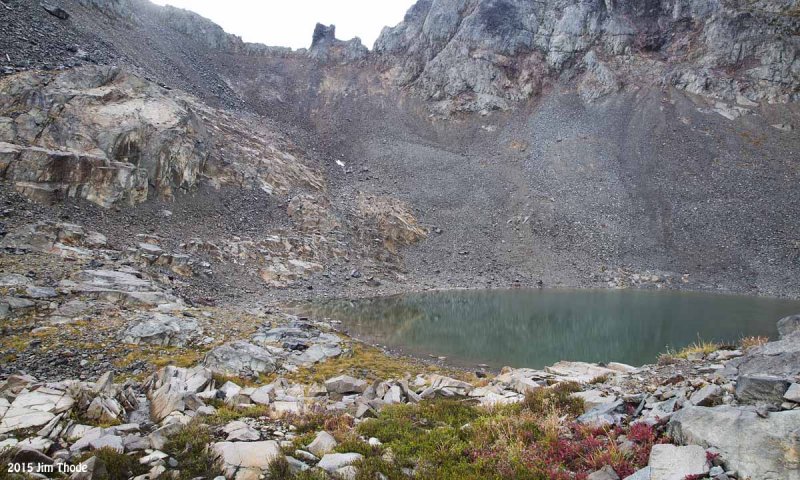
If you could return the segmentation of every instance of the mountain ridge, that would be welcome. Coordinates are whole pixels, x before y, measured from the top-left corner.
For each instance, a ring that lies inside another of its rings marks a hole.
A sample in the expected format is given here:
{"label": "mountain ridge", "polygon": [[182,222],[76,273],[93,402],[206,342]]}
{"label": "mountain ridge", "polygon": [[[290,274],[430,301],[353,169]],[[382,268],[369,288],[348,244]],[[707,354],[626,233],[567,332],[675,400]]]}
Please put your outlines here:
{"label": "mountain ridge", "polygon": [[[193,14],[159,7],[137,0],[112,1],[120,11],[103,14],[92,0],[66,0],[59,3],[71,16],[62,21],[35,5],[9,1],[12,11],[0,11],[0,16],[20,15],[26,22],[5,22],[3,28],[28,32],[3,39],[12,57],[23,55],[20,38],[39,37],[39,49],[10,71],[41,67],[70,69],[79,64],[116,64],[177,94],[180,89],[232,117],[243,115],[293,140],[320,169],[333,210],[348,215],[366,198],[392,198],[410,207],[419,223],[433,235],[395,251],[399,269],[381,278],[387,289],[478,286],[631,286],[708,289],[796,296],[799,289],[791,277],[800,269],[792,218],[800,212],[800,201],[792,186],[798,175],[792,159],[797,155],[797,35],[797,20],[791,2],[772,0],[749,2],[682,0],[645,3],[584,1],[578,3],[456,0],[418,2],[398,26],[386,28],[371,52],[358,42],[337,40],[334,27],[317,26],[313,48],[300,51],[244,44]],[[777,48],[781,54],[729,65],[731,38],[741,40],[737,51],[756,52]],[[675,80],[687,66],[710,72],[719,82],[701,82],[699,91]],[[627,14],[649,34],[638,44],[635,35],[614,35],[614,24]],[[530,12],[521,28],[505,29],[508,5]],[[786,80],[761,83],[747,78],[774,64]],[[729,25],[728,36],[708,44],[720,26]],[[758,36],[760,28],[778,33]]]}

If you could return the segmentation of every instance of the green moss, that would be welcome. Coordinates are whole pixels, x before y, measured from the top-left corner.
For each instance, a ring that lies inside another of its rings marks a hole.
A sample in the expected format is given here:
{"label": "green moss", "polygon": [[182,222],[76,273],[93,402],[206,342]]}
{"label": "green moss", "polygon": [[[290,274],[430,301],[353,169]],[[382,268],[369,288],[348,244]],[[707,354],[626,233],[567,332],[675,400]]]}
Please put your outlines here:
{"label": "green moss", "polygon": [[260,405],[256,405],[245,408],[232,407],[220,401],[210,402],[217,409],[215,414],[205,418],[206,422],[213,425],[222,425],[243,418],[252,418],[267,417],[271,414],[268,406]]}
{"label": "green moss", "polygon": [[303,472],[292,473],[289,463],[285,457],[279,457],[269,464],[267,475],[268,480],[327,480],[327,476],[324,472],[313,470],[307,470]]}
{"label": "green moss", "polygon": [[311,432],[315,433],[320,430],[325,430],[336,436],[341,432],[347,432],[351,431],[354,424],[353,418],[349,415],[345,413],[333,411],[329,411],[322,408],[312,408],[301,414],[287,414],[284,418],[285,421],[295,427],[297,433],[302,434]]}
{"label": "green moss", "polygon": [[360,378],[383,380],[389,378],[402,378],[409,372],[437,372],[445,374],[451,377],[473,382],[476,377],[463,371],[448,369],[427,364],[411,358],[389,356],[379,349],[357,342],[349,343],[350,348],[338,357],[289,373],[286,377],[289,381],[298,381],[304,383],[316,382],[321,383],[334,376],[345,374]]}
{"label": "green moss", "polygon": [[342,453],[358,453],[363,455],[366,457],[380,457],[382,450],[380,447],[374,447],[363,441],[353,436],[342,441],[335,447],[335,452]]}
{"label": "green moss", "polygon": [[563,382],[551,387],[542,388],[528,392],[525,396],[521,406],[534,414],[543,415],[554,413],[560,415],[578,416],[584,412],[584,402],[581,398],[570,395],[581,390],[581,386],[576,383],[572,382]]}
{"label": "green moss", "polygon": [[392,463],[386,461],[379,457],[366,457],[366,458],[354,464],[357,470],[355,480],[373,480],[384,477],[390,480],[407,480],[408,478],[399,467]]}
{"label": "green moss", "polygon": [[271,480],[293,480],[294,476],[291,471],[290,466],[285,457],[280,456],[271,462],[268,468],[268,478]]}
{"label": "green moss", "polygon": [[98,480],[114,480],[134,477],[147,473],[147,467],[139,463],[137,458],[127,454],[121,453],[110,447],[105,447],[85,454],[75,463],[80,463],[85,461],[92,457],[96,457],[104,464],[106,471],[106,475],[98,477]]}
{"label": "green moss", "polygon": [[293,478],[293,480],[329,480],[326,474],[317,470],[307,470],[302,472],[297,473]]}
{"label": "green moss", "polygon": [[[477,419],[481,414],[477,408],[461,402],[449,400],[424,402],[417,405],[394,405],[385,408],[377,419],[370,419],[359,425],[358,432],[365,437],[375,437],[381,440],[387,448],[391,449],[398,465],[409,467],[417,466],[421,472],[426,472],[424,478],[439,472],[457,473],[452,470],[462,463],[470,464],[468,456],[470,429],[464,426]],[[469,479],[463,471],[457,475]],[[435,475],[429,478],[440,478]]]}
{"label": "green moss", "polygon": [[191,423],[171,436],[165,444],[163,451],[177,460],[180,471],[179,480],[187,480],[197,478],[213,478],[223,474],[213,454],[208,448],[213,439],[208,427],[200,424]]}
{"label": "green moss", "polygon": [[20,474],[10,473],[8,471],[8,465],[10,464],[17,452],[17,450],[13,448],[5,448],[0,450],[0,480],[24,480],[25,476]]}

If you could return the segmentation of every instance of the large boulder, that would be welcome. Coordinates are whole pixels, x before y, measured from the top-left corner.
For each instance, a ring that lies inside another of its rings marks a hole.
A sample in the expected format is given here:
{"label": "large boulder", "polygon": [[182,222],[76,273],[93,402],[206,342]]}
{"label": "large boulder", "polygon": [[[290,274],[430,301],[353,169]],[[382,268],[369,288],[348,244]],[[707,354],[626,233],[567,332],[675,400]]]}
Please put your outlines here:
{"label": "large boulder", "polygon": [[683,444],[697,444],[707,448],[714,447],[719,450],[722,460],[728,469],[737,471],[740,478],[749,478],[763,480],[800,480],[800,472],[797,468],[797,463],[800,456],[800,410],[794,410],[771,413],[767,418],[761,418],[752,408],[744,407],[721,406],[717,407],[691,407],[681,410],[672,416],[669,423],[669,432],[676,441]]}
{"label": "large boulder", "polygon": [[215,372],[227,375],[250,376],[266,373],[270,373],[276,370],[276,362],[274,356],[265,349],[244,341],[235,341],[215,348],[206,354],[203,364]]}
{"label": "large boulder", "polygon": [[434,398],[438,396],[443,397],[463,397],[469,395],[474,388],[474,386],[466,382],[441,375],[435,374],[430,376],[430,385],[419,394],[419,398],[426,399]]}

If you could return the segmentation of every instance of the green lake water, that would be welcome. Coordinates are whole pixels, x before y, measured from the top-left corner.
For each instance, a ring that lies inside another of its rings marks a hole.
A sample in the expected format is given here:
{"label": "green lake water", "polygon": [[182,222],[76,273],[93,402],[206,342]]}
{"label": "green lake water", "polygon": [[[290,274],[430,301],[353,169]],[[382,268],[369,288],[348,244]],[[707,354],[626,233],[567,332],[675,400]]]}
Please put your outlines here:
{"label": "green lake water", "polygon": [[659,354],[669,348],[678,349],[700,339],[734,343],[743,336],[777,336],[776,321],[787,315],[800,313],[800,301],[742,296],[666,291],[609,290],[491,290],[487,291],[452,291],[409,294],[355,301],[330,301],[315,307],[315,313],[342,321],[345,329],[355,337],[385,345],[413,355],[447,356],[450,362],[467,366],[487,364],[495,368],[504,366],[541,368],[561,360],[600,362],[616,361],[636,365],[654,362]]}

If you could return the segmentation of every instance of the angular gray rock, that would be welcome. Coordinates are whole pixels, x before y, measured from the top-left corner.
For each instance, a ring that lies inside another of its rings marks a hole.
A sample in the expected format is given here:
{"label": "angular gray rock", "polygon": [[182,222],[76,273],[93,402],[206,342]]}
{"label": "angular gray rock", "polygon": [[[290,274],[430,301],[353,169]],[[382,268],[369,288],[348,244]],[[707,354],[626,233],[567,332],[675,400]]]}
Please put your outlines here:
{"label": "angular gray rock", "polygon": [[74,293],[114,303],[144,306],[156,306],[160,304],[180,303],[178,299],[141,274],[129,271],[101,270],[83,270],[72,276],[72,281],[61,281],[62,287]]}
{"label": "angular gray rock", "polygon": [[703,387],[692,394],[689,400],[692,404],[699,406],[713,406],[717,404],[721,401],[722,392],[722,388],[717,385],[710,384]]}
{"label": "angular gray rock", "polygon": [[312,442],[307,446],[307,450],[312,453],[317,457],[321,457],[333,451],[338,443],[332,435],[325,431],[320,431]]}
{"label": "angular gray rock", "polygon": [[786,378],[792,378],[800,374],[800,333],[796,326],[797,319],[793,316],[779,320],[780,339],[748,350],[744,356],[732,360],[726,364],[724,373],[730,377],[753,375],[758,376],[768,375]]}
{"label": "angular gray rock", "polygon": [[691,407],[680,410],[669,421],[669,434],[678,442],[684,444],[697,444],[707,448],[714,447],[720,452],[721,459],[730,470],[737,471],[740,477],[764,480],[800,480],[800,471],[795,467],[799,454],[800,410],[794,410],[770,413],[766,418],[762,418],[750,407],[717,406],[719,407]]}
{"label": "angular gray rock", "polygon": [[252,427],[241,421],[234,421],[227,424],[223,429],[223,430],[227,435],[226,441],[252,441],[259,440],[260,436],[259,432]]}
{"label": "angular gray rock", "polygon": [[580,423],[599,427],[613,425],[617,424],[621,417],[620,412],[619,411],[624,404],[622,398],[614,401],[599,405],[578,417],[577,421]]}
{"label": "angular gray rock", "polygon": [[791,384],[791,381],[784,377],[773,376],[769,375],[741,375],[737,378],[736,391],[736,397],[739,402],[745,404],[768,403],[775,404],[779,404],[783,402],[783,397]]}
{"label": "angular gray rock", "polygon": [[601,469],[592,473],[588,476],[586,480],[620,480],[620,478],[611,466],[607,465]]}
{"label": "angular gray rock", "polygon": [[0,421],[0,434],[6,433],[18,430],[44,426],[50,422],[57,415],[71,409],[76,401],[64,391],[46,387],[42,387],[35,390],[18,395],[6,410]]}
{"label": "angular gray rock", "polygon": [[366,390],[367,384],[364,380],[358,379],[345,375],[339,375],[341,376],[334,377],[325,381],[325,386],[328,392],[341,394],[360,393]]}
{"label": "angular gray rock", "polygon": [[789,388],[784,395],[784,399],[796,403],[800,403],[800,384],[794,382]]}

